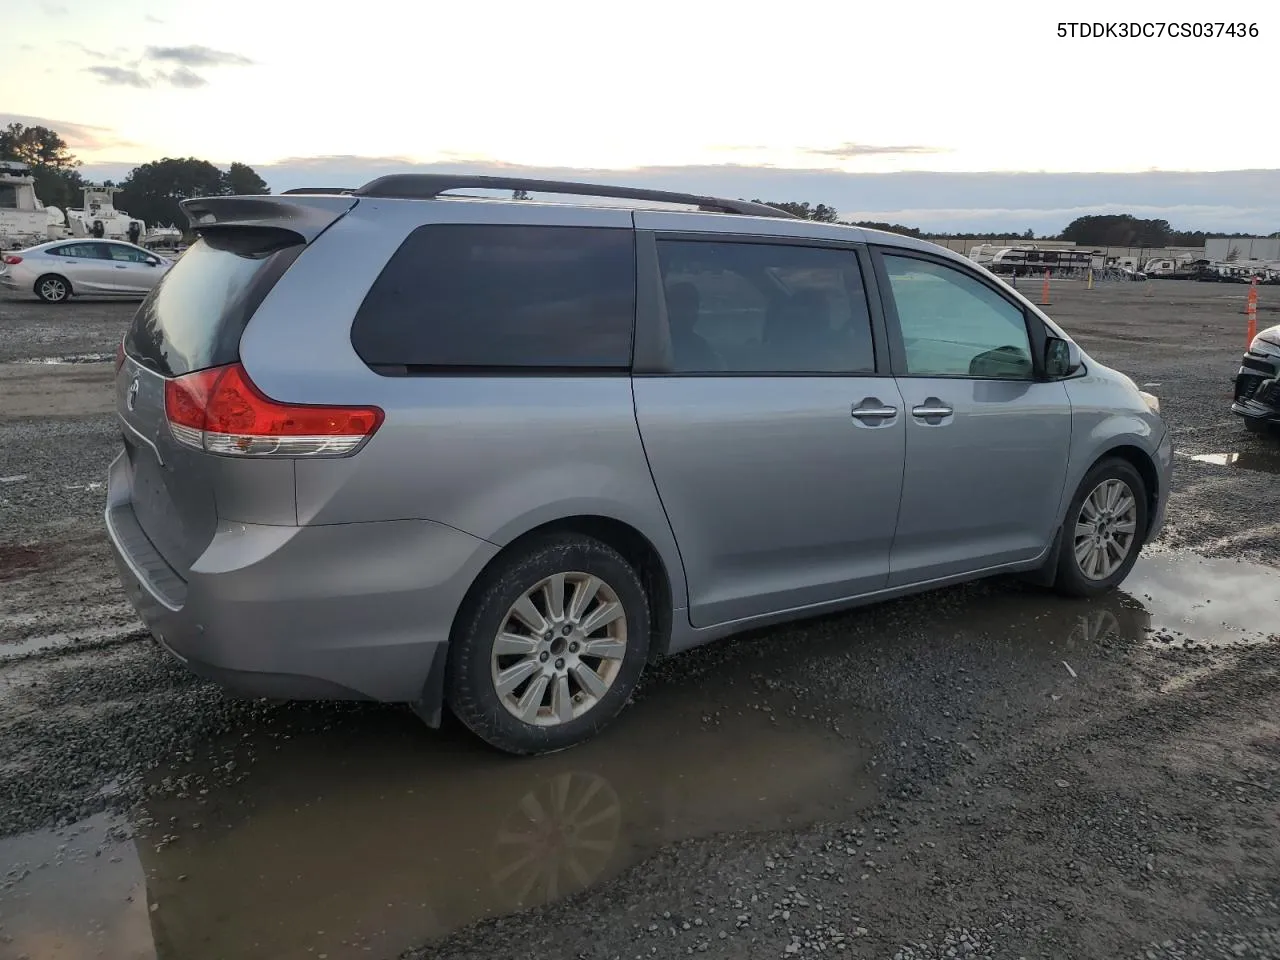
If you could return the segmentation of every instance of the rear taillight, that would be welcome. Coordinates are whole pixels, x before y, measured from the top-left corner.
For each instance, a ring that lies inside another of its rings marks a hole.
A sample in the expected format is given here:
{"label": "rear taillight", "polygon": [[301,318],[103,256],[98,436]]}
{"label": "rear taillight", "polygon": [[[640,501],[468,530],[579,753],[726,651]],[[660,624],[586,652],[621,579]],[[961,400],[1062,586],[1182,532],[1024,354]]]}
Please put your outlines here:
{"label": "rear taillight", "polygon": [[126,355],[125,352],[123,339],[118,343],[115,355],[115,370],[118,374],[124,364]]}
{"label": "rear taillight", "polygon": [[173,437],[186,446],[224,455],[298,457],[339,456],[351,453],[378,429],[385,415],[376,407],[327,406],[283,404],[266,397],[251,381],[239,363],[213,368],[165,381],[165,410]]}
{"label": "rear taillight", "polygon": [[7,265],[15,265],[20,264],[24,259],[20,256],[16,255],[6,255],[2,258],[2,262]]}

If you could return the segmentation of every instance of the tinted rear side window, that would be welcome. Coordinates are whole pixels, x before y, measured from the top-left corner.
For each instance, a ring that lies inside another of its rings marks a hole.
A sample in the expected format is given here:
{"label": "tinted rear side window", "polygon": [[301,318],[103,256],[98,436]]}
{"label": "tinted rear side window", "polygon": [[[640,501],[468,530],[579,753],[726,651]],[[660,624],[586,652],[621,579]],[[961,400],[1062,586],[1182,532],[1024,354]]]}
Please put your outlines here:
{"label": "tinted rear side window", "polygon": [[666,296],[672,372],[694,374],[723,372],[771,374],[818,373],[874,373],[875,367],[874,343],[869,310],[857,255],[852,250],[752,242],[659,241],[659,259]]}
{"label": "tinted rear side window", "polygon": [[125,340],[126,353],[146,367],[165,376],[179,376],[205,368],[235,362],[239,356],[239,342],[247,323],[267,293],[304,249],[302,238],[288,231],[260,228],[213,231],[192,245],[149,294],[140,307]]}
{"label": "tinted rear side window", "polygon": [[462,225],[424,225],[410,234],[376,280],[354,319],[351,343],[365,363],[384,372],[427,372],[462,368],[505,369],[628,369],[631,361],[635,307],[634,236],[629,228]]}

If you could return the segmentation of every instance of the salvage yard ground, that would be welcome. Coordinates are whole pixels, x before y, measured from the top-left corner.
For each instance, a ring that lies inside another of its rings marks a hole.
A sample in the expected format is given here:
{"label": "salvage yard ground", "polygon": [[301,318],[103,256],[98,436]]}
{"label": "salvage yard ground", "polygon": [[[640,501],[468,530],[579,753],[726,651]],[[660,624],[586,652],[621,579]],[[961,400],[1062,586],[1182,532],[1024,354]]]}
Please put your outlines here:
{"label": "salvage yard ground", "polygon": [[[905,960],[948,957],[1280,957],[1280,438],[1250,436],[1227,406],[1245,336],[1244,287],[1153,280],[1147,283],[1055,284],[1048,310],[1095,355],[1158,395],[1176,435],[1175,483],[1165,532],[1119,593],[1094,602],[1069,602],[1017,583],[988,582],[729,641],[671,660],[649,676],[633,705],[602,738],[562,754],[522,761],[492,754],[453,729],[430,732],[398,707],[240,702],[189,676],[148,642],[117,586],[100,525],[105,471],[120,442],[110,409],[111,356],[135,305],[84,301],[55,306],[0,298],[0,958],[420,958],[860,957]],[[1280,323],[1280,296],[1262,290],[1258,325]]]}

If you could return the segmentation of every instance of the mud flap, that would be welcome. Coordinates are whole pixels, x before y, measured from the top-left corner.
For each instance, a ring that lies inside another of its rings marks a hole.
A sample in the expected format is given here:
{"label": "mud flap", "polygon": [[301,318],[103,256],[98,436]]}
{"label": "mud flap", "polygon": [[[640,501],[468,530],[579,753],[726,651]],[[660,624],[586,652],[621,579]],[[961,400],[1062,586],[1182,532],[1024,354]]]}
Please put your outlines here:
{"label": "mud flap", "polygon": [[448,657],[448,643],[440,643],[436,645],[428,675],[419,698],[410,704],[412,711],[431,728],[438,729],[442,723],[446,669]]}
{"label": "mud flap", "polygon": [[1056,581],[1064,527],[1060,526],[1041,566],[1037,569],[1022,574],[1019,579],[1032,584],[1044,587],[1052,587]]}

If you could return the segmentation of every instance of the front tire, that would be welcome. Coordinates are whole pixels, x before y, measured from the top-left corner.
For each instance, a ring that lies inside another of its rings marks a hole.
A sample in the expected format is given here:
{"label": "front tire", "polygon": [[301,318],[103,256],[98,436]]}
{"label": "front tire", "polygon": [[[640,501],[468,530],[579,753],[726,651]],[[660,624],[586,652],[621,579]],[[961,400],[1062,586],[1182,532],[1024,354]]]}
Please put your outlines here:
{"label": "front tire", "polygon": [[71,285],[65,278],[54,274],[40,276],[35,285],[35,293],[41,300],[47,303],[64,303],[71,295]]}
{"label": "front tire", "polygon": [[1095,465],[1084,478],[1068,510],[1062,530],[1055,589],[1062,594],[1075,597],[1093,597],[1110,591],[1127,577],[1138,557],[1148,522],[1148,496],[1142,476],[1129,462],[1118,458],[1108,458]]}
{"label": "front tire", "polygon": [[520,548],[498,562],[480,578],[460,611],[451,642],[445,696],[451,711],[477,736],[498,750],[521,755],[547,753],[571,747],[594,737],[621,711],[639,680],[648,656],[651,610],[639,575],[621,555],[599,540],[577,535],[555,535]]}

